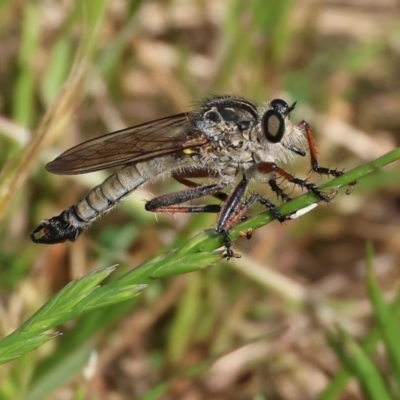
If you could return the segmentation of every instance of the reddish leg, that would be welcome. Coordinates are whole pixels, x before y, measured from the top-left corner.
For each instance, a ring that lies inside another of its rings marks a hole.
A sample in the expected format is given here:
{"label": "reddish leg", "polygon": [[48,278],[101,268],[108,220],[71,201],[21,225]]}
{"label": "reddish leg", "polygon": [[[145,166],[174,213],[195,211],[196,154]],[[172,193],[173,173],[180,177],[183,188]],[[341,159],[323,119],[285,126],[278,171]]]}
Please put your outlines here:
{"label": "reddish leg", "polygon": [[[311,127],[306,121],[303,121],[298,124],[299,128],[305,131],[308,145],[310,152],[310,158],[312,171],[316,172],[323,175],[338,177],[342,175],[344,171],[339,171],[336,169],[332,169],[320,166],[317,159],[317,154],[316,147]],[[348,190],[347,188],[346,194],[350,194],[357,182],[353,182],[348,185]]]}
{"label": "reddish leg", "polygon": [[163,213],[197,213],[204,212],[219,213],[221,210],[221,206],[217,204],[194,206],[178,206],[182,203],[217,193],[226,186],[223,184],[218,183],[214,184],[202,186],[197,186],[193,188],[165,195],[159,196],[145,203],[145,209],[148,211]]}
{"label": "reddish leg", "polygon": [[325,195],[315,184],[299,178],[294,177],[294,176],[278,166],[275,162],[261,162],[256,165],[256,169],[261,173],[265,174],[269,174],[274,173],[279,175],[284,178],[288,181],[300,187],[305,188],[316,196],[321,200],[327,202],[331,200],[329,196]]}
{"label": "reddish leg", "polygon": [[[219,175],[217,171],[215,171],[203,168],[199,168],[197,169],[185,170],[181,172],[177,173],[173,173],[172,177],[177,181],[182,184],[190,188],[193,188],[203,186],[200,184],[192,181],[186,178],[206,178],[204,177],[213,178],[218,178]],[[222,192],[212,193],[212,196],[226,202],[228,196],[226,193]]]}

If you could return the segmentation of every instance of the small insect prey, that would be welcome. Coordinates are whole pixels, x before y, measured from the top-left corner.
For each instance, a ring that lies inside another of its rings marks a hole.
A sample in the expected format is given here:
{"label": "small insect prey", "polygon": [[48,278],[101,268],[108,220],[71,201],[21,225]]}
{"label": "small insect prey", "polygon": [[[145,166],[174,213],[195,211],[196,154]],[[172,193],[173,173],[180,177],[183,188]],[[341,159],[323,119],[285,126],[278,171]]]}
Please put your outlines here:
{"label": "small insect prey", "polygon": [[[290,113],[294,108],[281,99],[276,99],[259,107],[244,99],[232,96],[218,96],[206,100],[197,110],[167,117],[111,133],[85,142],[66,151],[45,167],[53,174],[81,174],[109,168],[121,167],[118,171],[92,190],[82,199],[59,215],[43,221],[31,234],[31,239],[36,243],[52,244],[75,240],[95,219],[107,212],[131,193],[149,181],[162,177],[170,176],[188,188],[175,193],[159,196],[145,203],[145,210],[162,213],[218,213],[215,231],[222,235],[227,258],[239,256],[233,250],[229,234],[231,228],[245,217],[246,212],[256,202],[261,203],[279,222],[286,219],[272,202],[255,192],[245,196],[250,181],[267,181],[273,192],[285,202],[291,199],[278,185],[277,178],[282,178],[301,188],[305,188],[323,201],[329,202],[330,198],[311,182],[296,177],[280,167],[278,163],[291,161],[295,156],[305,156],[307,146],[310,155],[312,171],[325,175],[340,176],[342,171],[319,166],[312,131],[307,122],[291,124]],[[219,204],[195,205],[183,205],[185,202],[211,195],[219,200]],[[193,178],[209,178],[211,183],[205,185],[194,182]],[[223,192],[230,187],[234,187],[229,192]]]}

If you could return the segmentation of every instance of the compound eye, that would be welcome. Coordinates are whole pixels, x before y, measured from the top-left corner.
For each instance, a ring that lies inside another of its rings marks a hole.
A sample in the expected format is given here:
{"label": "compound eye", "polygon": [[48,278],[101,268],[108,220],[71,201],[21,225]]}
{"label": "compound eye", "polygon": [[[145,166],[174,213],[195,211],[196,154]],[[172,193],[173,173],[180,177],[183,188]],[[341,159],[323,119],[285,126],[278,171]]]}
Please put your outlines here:
{"label": "compound eye", "polygon": [[295,104],[291,107],[289,107],[288,103],[281,99],[275,99],[270,102],[270,107],[280,113],[284,115],[288,115],[294,108]]}
{"label": "compound eye", "polygon": [[270,104],[272,108],[277,110],[281,109],[284,110],[289,108],[289,105],[284,100],[280,99],[273,99]]}
{"label": "compound eye", "polygon": [[284,134],[285,130],[285,123],[284,118],[281,113],[274,109],[270,109],[264,113],[261,123],[262,128],[264,133],[266,137],[269,142],[276,143],[280,142]]}

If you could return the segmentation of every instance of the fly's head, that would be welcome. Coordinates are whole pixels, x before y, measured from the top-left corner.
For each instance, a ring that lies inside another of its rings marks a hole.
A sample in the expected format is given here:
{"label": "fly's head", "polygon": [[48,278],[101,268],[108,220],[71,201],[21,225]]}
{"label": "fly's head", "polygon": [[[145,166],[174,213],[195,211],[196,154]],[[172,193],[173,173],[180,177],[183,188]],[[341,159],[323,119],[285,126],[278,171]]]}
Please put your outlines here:
{"label": "fly's head", "polygon": [[284,137],[291,129],[290,116],[290,112],[295,108],[296,102],[291,107],[283,100],[279,99],[275,99],[270,102],[268,108],[264,113],[261,118],[260,123],[260,127],[261,131],[269,143],[277,143],[281,142]]}
{"label": "fly's head", "polygon": [[260,161],[289,161],[295,153],[303,156],[306,154],[301,149],[305,143],[305,138],[304,133],[297,125],[293,125],[290,120],[290,114],[296,106],[296,102],[291,105],[281,99],[274,99],[268,104],[267,108],[263,110],[259,117],[259,121],[257,127],[257,134],[259,142],[263,144],[258,154]]}

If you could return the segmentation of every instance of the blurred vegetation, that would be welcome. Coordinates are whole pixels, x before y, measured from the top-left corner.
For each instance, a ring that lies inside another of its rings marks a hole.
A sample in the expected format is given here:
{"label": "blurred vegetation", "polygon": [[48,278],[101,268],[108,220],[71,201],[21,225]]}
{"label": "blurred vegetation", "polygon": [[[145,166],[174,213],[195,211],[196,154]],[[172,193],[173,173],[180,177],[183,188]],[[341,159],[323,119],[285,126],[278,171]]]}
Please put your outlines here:
{"label": "blurred vegetation", "polygon": [[[196,258],[189,251],[205,238],[197,233],[213,227],[215,216],[155,215],[144,211],[144,199],[179,189],[177,182],[158,182],[134,193],[128,200],[94,225],[74,243],[50,246],[34,245],[28,235],[41,219],[59,214],[107,176],[107,171],[74,177],[51,176],[44,168],[45,163],[73,145],[111,131],[189,109],[210,93],[237,94],[259,103],[278,97],[299,102],[292,120],[307,120],[315,131],[321,165],[350,169],[368,163],[400,146],[400,8],[396,0],[372,1],[265,0],[109,1],[70,0],[22,1],[0,0],[0,316],[1,338],[21,327],[37,336],[12,335],[0,342],[5,347],[14,341],[13,355],[26,353],[19,347],[22,341],[27,350],[48,343],[0,367],[0,399],[84,398],[147,399],[331,399],[396,398],[400,380],[397,336],[400,245],[400,175],[397,162],[364,178],[349,197],[340,192],[329,206],[323,204],[302,218],[283,225],[274,222],[256,231],[251,241],[240,239],[235,244],[243,256],[240,260],[216,262],[215,246]],[[309,165],[303,160],[287,168],[300,176],[307,176]],[[214,267],[184,275],[167,277],[172,274],[210,265]],[[367,240],[372,241],[376,255],[364,257]],[[147,287],[137,286],[146,272]],[[176,262],[174,249],[180,249],[180,262]],[[50,302],[29,320],[32,315],[51,298]],[[251,217],[263,211],[254,207]],[[94,291],[102,279],[106,285]],[[320,185],[326,180],[312,176]],[[115,263],[120,266],[108,277]],[[0,361],[7,359],[0,349]]]}

